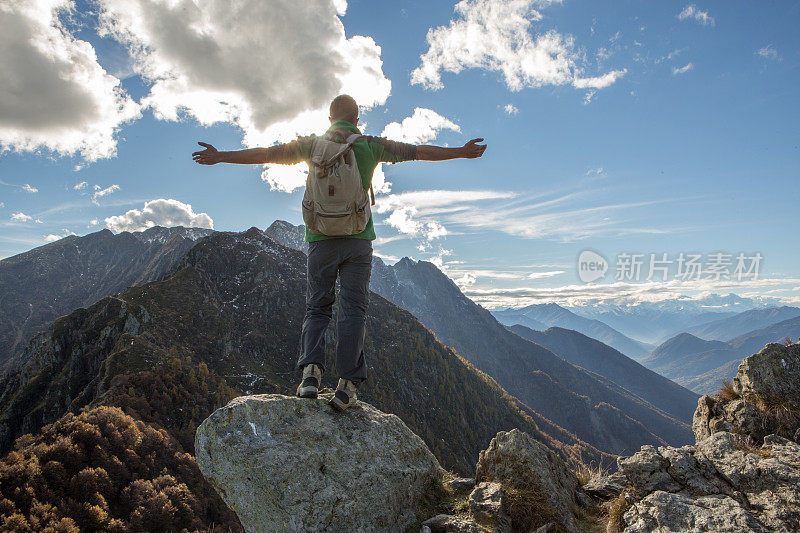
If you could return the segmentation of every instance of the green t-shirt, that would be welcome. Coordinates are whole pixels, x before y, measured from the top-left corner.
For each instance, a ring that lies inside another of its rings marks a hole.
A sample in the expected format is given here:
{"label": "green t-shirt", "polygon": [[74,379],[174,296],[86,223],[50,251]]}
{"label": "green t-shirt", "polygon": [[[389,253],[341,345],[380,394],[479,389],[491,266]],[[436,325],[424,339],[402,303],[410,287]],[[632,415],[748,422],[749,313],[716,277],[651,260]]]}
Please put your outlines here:
{"label": "green t-shirt", "polygon": [[[365,191],[371,187],[374,169],[382,162],[394,163],[416,159],[416,145],[389,140],[381,137],[369,136],[364,136],[353,144],[353,150]],[[310,162],[311,153],[317,137],[313,135],[309,137],[301,137],[281,147],[285,149],[285,155],[279,163],[298,163],[302,161]],[[345,142],[335,130],[345,130],[352,133],[361,134],[357,127],[350,122],[341,120],[333,123],[326,133],[334,142]],[[376,239],[371,213],[364,231],[346,238]],[[313,233],[306,227],[305,241],[310,242],[334,238],[343,238],[317,234]]]}

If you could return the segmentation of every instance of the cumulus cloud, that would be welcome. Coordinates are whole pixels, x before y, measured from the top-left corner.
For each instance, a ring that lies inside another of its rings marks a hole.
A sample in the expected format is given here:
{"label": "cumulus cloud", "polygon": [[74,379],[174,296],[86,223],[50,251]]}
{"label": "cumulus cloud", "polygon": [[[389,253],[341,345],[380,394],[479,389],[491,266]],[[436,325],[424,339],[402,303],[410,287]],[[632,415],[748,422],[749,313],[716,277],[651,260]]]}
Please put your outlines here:
{"label": "cumulus cloud", "polygon": [[344,1],[317,0],[303,2],[302,10],[294,0],[278,0],[267,3],[260,0],[210,0],[201,4],[188,1],[148,0],[100,0],[101,32],[127,45],[135,59],[135,70],[151,84],[149,93],[142,101],[159,119],[176,120],[187,114],[206,126],[222,121],[234,123],[243,129],[245,144],[249,145],[288,141],[298,134],[308,134],[327,127],[327,107],[335,95],[345,91],[367,108],[384,103],[390,92],[391,83],[382,72],[381,50],[371,38],[362,36],[347,37],[339,15],[347,9]]}
{"label": "cumulus cloud", "polygon": [[506,114],[511,115],[515,115],[519,113],[519,109],[515,106],[512,104],[506,104],[503,109]]}
{"label": "cumulus cloud", "polygon": [[26,183],[22,186],[22,190],[29,193],[36,193],[38,192],[38,188],[36,188],[27,183]]}
{"label": "cumulus cloud", "polygon": [[120,186],[116,184],[111,185],[111,186],[104,188],[98,185],[94,185],[94,192],[92,195],[92,201],[95,205],[99,205],[98,199],[102,197],[106,196],[120,189]]}
{"label": "cumulus cloud", "polygon": [[25,222],[33,220],[33,217],[30,216],[22,212],[16,212],[11,215],[11,220],[17,222]]}
{"label": "cumulus cloud", "polygon": [[715,23],[714,18],[709,15],[708,11],[701,11],[696,5],[692,4],[687,6],[676,16],[681,20],[687,20],[692,19],[705,26],[709,25],[714,27]]}
{"label": "cumulus cloud", "polygon": [[282,192],[290,193],[304,186],[308,175],[308,166],[305,162],[300,164],[292,165],[268,164],[264,166],[261,176],[262,181],[269,185],[270,190]]}
{"label": "cumulus cloud", "polygon": [[62,155],[79,154],[88,161],[114,156],[116,149],[115,134],[122,124],[137,117],[140,113],[138,105],[120,89],[120,81],[106,72],[98,63],[94,49],[90,44],[75,37],[60,23],[59,14],[75,8],[72,0],[18,0],[0,5],[0,69],[3,73],[0,82],[0,148],[27,151],[43,148]]}
{"label": "cumulus cloud", "polygon": [[73,189],[76,190],[81,190],[85,189],[88,185],[89,184],[85,181],[83,181],[73,186]]}
{"label": "cumulus cloud", "polygon": [[207,213],[195,213],[190,205],[174,199],[162,199],[147,201],[141,210],[137,209],[132,209],[121,215],[113,216],[104,219],[106,227],[114,232],[131,231],[141,231],[154,226],[170,227],[175,226],[213,228],[213,220]]}
{"label": "cumulus cloud", "polygon": [[48,243],[57,241],[65,237],[72,235],[77,235],[71,231],[64,227],[62,234],[48,234],[43,237],[45,242]]}
{"label": "cumulus cloud", "polygon": [[579,88],[605,88],[627,72],[622,69],[595,77],[583,78],[581,53],[576,50],[574,38],[551,30],[534,36],[530,31],[532,22],[542,20],[542,15],[536,8],[545,7],[554,2],[546,0],[465,0],[455,5],[456,16],[448,25],[429,29],[427,36],[428,49],[421,57],[421,64],[411,73],[411,82],[432,89],[443,88],[442,72],[458,73],[465,69],[476,68],[499,72],[510,90],[517,91],[525,87],[540,87],[546,85],[573,85]]}
{"label": "cumulus cloud", "polygon": [[682,67],[673,67],[672,72],[673,75],[679,75],[684,74],[692,70],[693,70],[694,66],[692,62],[688,63]]}
{"label": "cumulus cloud", "polygon": [[405,118],[400,122],[392,122],[386,125],[381,134],[381,136],[397,141],[415,144],[421,144],[435,139],[441,130],[446,129],[452,130],[457,132],[461,131],[460,127],[450,120],[430,109],[417,107],[411,116]]}

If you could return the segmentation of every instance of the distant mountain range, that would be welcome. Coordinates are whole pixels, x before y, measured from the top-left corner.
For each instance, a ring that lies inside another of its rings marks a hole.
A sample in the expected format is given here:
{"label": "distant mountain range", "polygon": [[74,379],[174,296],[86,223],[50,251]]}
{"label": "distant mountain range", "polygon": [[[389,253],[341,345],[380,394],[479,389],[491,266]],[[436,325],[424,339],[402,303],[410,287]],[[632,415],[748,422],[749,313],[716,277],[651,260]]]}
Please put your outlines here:
{"label": "distant mountain range", "polygon": [[90,305],[102,297],[113,294],[132,286],[159,279],[201,238],[214,232],[208,229],[175,227],[171,228],[155,227],[141,232],[115,234],[106,229],[82,237],[70,236],[15,256],[0,260],[0,365],[23,349],[32,335],[45,328],[55,319],[77,308]]}
{"label": "distant mountain range", "polygon": [[748,310],[730,317],[717,320],[686,329],[685,331],[703,339],[726,341],[742,335],[742,331],[752,331],[770,326],[789,319],[800,316],[800,308],[787,306]]}
{"label": "distant mountain range", "polygon": [[634,361],[618,351],[598,341],[573,330],[555,327],[542,331],[536,331],[521,325],[515,325],[508,328],[513,332],[546,348],[571,363],[602,376],[618,384],[622,384],[629,390],[678,419],[687,419],[687,413],[693,413],[696,408],[698,395]]}
{"label": "distant mountain range", "polygon": [[[581,316],[602,321],[622,333],[632,338],[645,343],[658,344],[682,332],[689,332],[700,325],[734,316],[745,311],[774,307],[777,301],[770,298],[745,298],[734,294],[722,295],[713,294],[698,298],[681,297],[655,302],[638,302],[627,305],[594,303],[583,306],[571,306],[567,309]],[[737,335],[747,329],[736,331]]]}
{"label": "distant mountain range", "polygon": [[[668,340],[655,349],[651,355],[642,361],[643,365],[699,393],[716,392],[724,379],[731,379],[737,370],[733,363],[759,351],[766,343],[779,342],[788,337],[795,341],[800,335],[800,315],[791,318],[745,333],[726,341],[702,339],[689,333],[682,333]],[[781,316],[789,311],[778,311],[758,314],[762,319],[764,315]],[[723,324],[715,326],[714,331],[728,331],[727,327]],[[733,323],[743,323],[738,317],[732,317]]]}
{"label": "distant mountain range", "polygon": [[534,330],[543,330],[553,326],[577,331],[602,342],[633,359],[642,359],[648,355],[654,347],[631,338],[616,330],[602,321],[581,316],[555,303],[536,304],[516,309],[493,310],[492,314],[500,322],[508,326],[519,324]]}

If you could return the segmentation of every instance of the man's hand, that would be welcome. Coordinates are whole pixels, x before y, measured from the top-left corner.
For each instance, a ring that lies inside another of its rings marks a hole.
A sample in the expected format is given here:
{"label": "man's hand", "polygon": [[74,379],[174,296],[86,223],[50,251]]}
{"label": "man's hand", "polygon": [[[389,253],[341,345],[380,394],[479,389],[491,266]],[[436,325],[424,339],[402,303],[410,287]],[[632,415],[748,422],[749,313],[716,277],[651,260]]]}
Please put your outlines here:
{"label": "man's hand", "polygon": [[478,139],[473,139],[466,143],[461,149],[463,151],[463,155],[460,157],[469,158],[478,158],[482,156],[487,146],[488,145],[483,144],[483,145],[476,144],[483,141],[483,138],[476,138]]}
{"label": "man's hand", "polygon": [[487,145],[476,144],[485,140],[482,138],[477,138],[471,140],[461,147],[443,147],[427,145],[417,145],[417,160],[432,161],[438,161],[449,160],[459,158],[478,158],[482,156],[487,146]]}
{"label": "man's hand", "polygon": [[192,154],[194,162],[204,165],[213,165],[222,161],[222,154],[212,145],[202,142],[198,142],[199,145],[205,147],[205,150],[195,152]]}

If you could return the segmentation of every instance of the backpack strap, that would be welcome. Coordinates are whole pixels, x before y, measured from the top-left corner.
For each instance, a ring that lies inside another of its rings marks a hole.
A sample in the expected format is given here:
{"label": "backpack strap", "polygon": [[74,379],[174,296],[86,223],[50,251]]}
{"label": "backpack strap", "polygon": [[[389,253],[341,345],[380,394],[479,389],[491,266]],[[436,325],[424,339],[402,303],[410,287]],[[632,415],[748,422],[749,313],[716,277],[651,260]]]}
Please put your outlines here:
{"label": "backpack strap", "polygon": [[341,157],[352,148],[353,144],[363,136],[359,134],[351,134],[346,137],[346,141],[342,148],[326,160],[320,162],[319,166],[323,167],[327,167],[332,165],[335,161]]}

